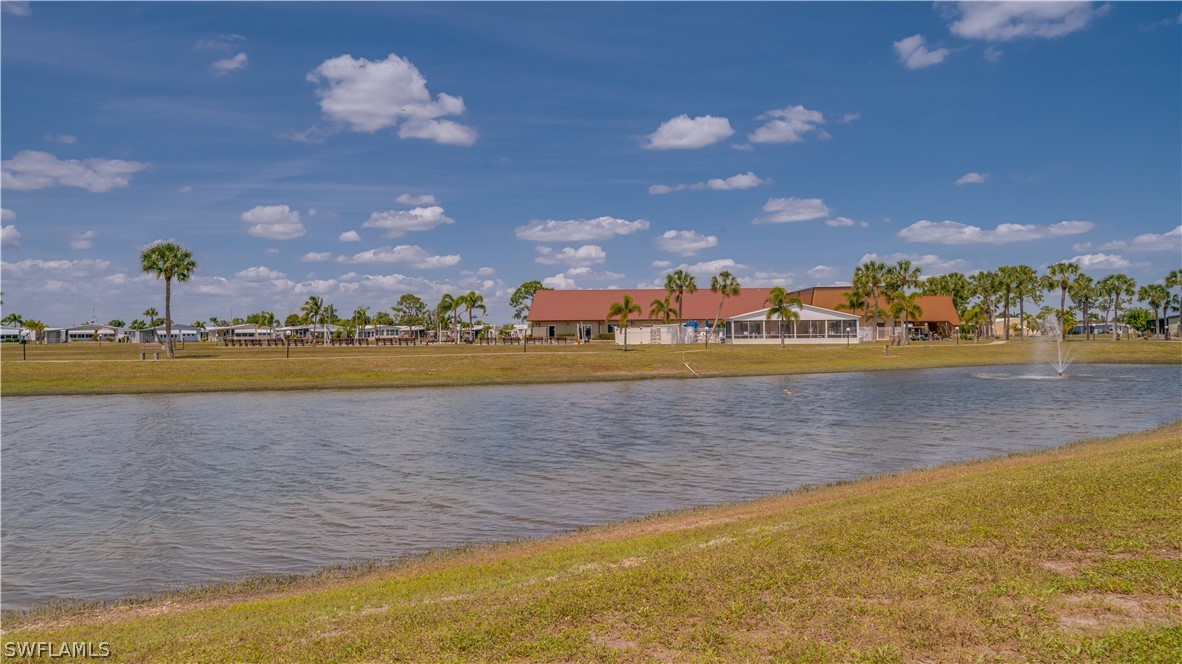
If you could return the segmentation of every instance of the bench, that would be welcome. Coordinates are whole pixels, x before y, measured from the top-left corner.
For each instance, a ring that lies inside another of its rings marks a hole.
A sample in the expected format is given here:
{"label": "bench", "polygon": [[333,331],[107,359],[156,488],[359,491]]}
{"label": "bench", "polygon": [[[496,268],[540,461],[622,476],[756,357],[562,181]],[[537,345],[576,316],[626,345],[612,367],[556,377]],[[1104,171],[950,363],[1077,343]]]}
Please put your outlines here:
{"label": "bench", "polygon": [[154,360],[159,360],[160,351],[162,350],[164,344],[158,343],[144,343],[140,345],[140,352],[139,356],[141,361],[146,360],[146,356],[148,352],[154,352]]}

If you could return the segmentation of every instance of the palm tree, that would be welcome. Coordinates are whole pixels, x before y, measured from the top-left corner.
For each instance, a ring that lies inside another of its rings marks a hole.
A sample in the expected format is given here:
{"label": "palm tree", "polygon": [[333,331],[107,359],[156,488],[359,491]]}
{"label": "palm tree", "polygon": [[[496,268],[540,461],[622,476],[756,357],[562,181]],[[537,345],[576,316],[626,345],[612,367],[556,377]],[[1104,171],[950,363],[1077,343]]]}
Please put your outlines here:
{"label": "palm tree", "polygon": [[[121,319],[112,319],[107,322],[108,326],[115,328],[121,328],[125,327],[125,322]],[[204,328],[203,323],[200,327]]]}
{"label": "palm tree", "polygon": [[1146,302],[1154,309],[1154,336],[1160,333],[1161,329],[1160,318],[1157,312],[1170,302],[1170,293],[1164,285],[1153,283],[1140,288],[1137,294],[1138,300]]}
{"label": "palm tree", "polygon": [[622,301],[611,305],[607,314],[605,321],[609,323],[614,318],[619,318],[619,327],[624,328],[624,351],[627,351],[628,319],[631,314],[641,314],[642,310],[639,304],[635,303],[630,294],[624,294]]}
{"label": "palm tree", "polygon": [[161,324],[158,311],[154,308],[149,308],[141,314],[147,319],[147,323],[149,327],[155,327]]}
{"label": "palm tree", "polygon": [[985,330],[985,336],[989,337],[993,336],[993,329],[995,317],[994,312],[994,298],[999,290],[1000,280],[997,272],[983,271],[975,274],[969,279],[974,293],[978,298],[978,305],[990,322]]}
{"label": "palm tree", "polygon": [[475,332],[473,324],[473,310],[478,309],[482,311],[482,313],[487,314],[487,308],[484,304],[484,297],[473,290],[457,299],[457,311],[460,305],[465,309],[468,315],[469,323],[469,327],[472,332],[474,342],[475,339]]}
{"label": "palm tree", "polygon": [[[449,293],[444,293],[436,307],[437,317],[437,334],[440,339],[442,338],[442,325],[445,320],[450,326],[453,321],[453,313],[459,308],[458,299]],[[454,342],[458,344],[458,331]]]}
{"label": "palm tree", "polygon": [[[678,307],[678,321],[679,327],[683,322],[683,301],[685,293],[693,293],[697,291],[696,281],[694,276],[682,269],[678,269],[667,275],[664,287],[671,295],[676,293],[676,299]],[[678,335],[674,335],[676,340]]]}
{"label": "palm tree", "polygon": [[[306,323],[310,325],[315,325],[321,318],[324,308],[324,303],[323,299],[317,296],[310,296],[302,306],[300,311]],[[313,346],[316,342],[315,333],[312,337]]]}
{"label": "palm tree", "polygon": [[661,319],[663,323],[668,323],[670,319],[676,315],[676,310],[671,301],[673,296],[668,294],[664,299],[654,299],[650,304],[650,308],[648,316],[650,320],[654,320]]}
{"label": "palm tree", "polygon": [[1017,266],[1000,266],[997,270],[998,279],[997,283],[1002,294],[1003,322],[1003,336],[1007,341],[1010,337],[1010,317],[1011,297],[1017,290],[1017,283],[1019,279],[1018,270]]}
{"label": "palm tree", "polygon": [[[1170,272],[1166,277],[1164,282],[1166,289],[1178,288],[1182,288],[1182,269],[1177,269]],[[1168,322],[1168,311],[1166,315],[1167,320],[1166,331],[1166,340],[1170,339],[1170,332]],[[1175,305],[1182,300],[1182,293],[1175,298]],[[1178,311],[1178,306],[1175,306],[1175,311]]]}
{"label": "palm tree", "polygon": [[20,314],[12,313],[3,318],[0,323],[7,325],[12,325],[20,329],[24,321],[23,317]]}
{"label": "palm tree", "polygon": [[[713,293],[720,295],[720,300],[715,322],[712,329],[717,330],[721,317],[721,313],[726,299],[730,297],[737,296],[740,292],[740,282],[728,271],[723,271],[712,277],[710,289]],[[706,347],[708,347],[709,333],[706,336]]]}
{"label": "palm tree", "polygon": [[804,305],[799,297],[789,297],[787,292],[783,287],[775,286],[770,289],[768,297],[763,304],[769,306],[765,320],[771,320],[777,316],[780,320],[780,346],[784,349],[785,330],[789,322],[795,322],[800,320],[800,308]]}
{"label": "palm tree", "polygon": [[1120,318],[1119,314],[1122,301],[1122,297],[1131,300],[1136,293],[1137,284],[1130,276],[1119,273],[1106,276],[1099,281],[1098,286],[1105,297],[1110,297],[1112,301],[1113,321],[1113,338],[1117,339],[1116,324]]}
{"label": "palm tree", "polygon": [[988,316],[980,306],[975,306],[968,309],[962,316],[962,324],[971,327],[974,331],[974,343],[978,341],[982,325],[988,320]]}
{"label": "palm tree", "polygon": [[1074,303],[1080,306],[1085,336],[1085,340],[1089,339],[1091,326],[1089,314],[1090,308],[1098,296],[1098,290],[1092,277],[1086,274],[1081,273],[1072,282],[1069,288],[1070,295]]}
{"label": "palm tree", "polygon": [[[910,260],[903,259],[898,261],[895,265],[886,267],[884,284],[888,293],[887,299],[893,304],[896,295],[905,292],[907,288],[921,286],[920,276],[922,272],[921,268],[913,266]],[[902,334],[904,342],[909,344],[909,339],[905,327]]]}
{"label": "palm tree", "polygon": [[155,274],[157,278],[165,278],[165,309],[164,314],[166,333],[166,352],[169,359],[174,358],[174,343],[171,333],[172,328],[171,309],[171,283],[174,278],[179,283],[188,282],[197,266],[191,252],[172,242],[153,244],[141,253],[141,268],[143,272]]}
{"label": "palm tree", "polygon": [[320,314],[320,322],[324,330],[326,341],[326,343],[331,334],[328,328],[329,325],[334,325],[338,322],[335,306],[331,304],[325,304]]}
{"label": "palm tree", "polygon": [[[1026,320],[1024,305],[1025,300],[1028,296],[1034,304],[1041,304],[1042,298],[1042,292],[1039,287],[1039,279],[1037,273],[1032,267],[1025,265],[1017,265],[1012,268],[1012,286],[1015,291],[1019,306],[1019,320]],[[1025,337],[1026,325],[1021,325],[1021,337]]]}
{"label": "palm tree", "polygon": [[1050,266],[1047,274],[1041,280],[1042,290],[1051,291],[1059,288],[1061,295],[1061,302],[1059,312],[1060,337],[1065,341],[1067,328],[1065,321],[1066,308],[1065,304],[1067,292],[1072,280],[1081,273],[1078,264],[1066,262],[1060,262]]}
{"label": "palm tree", "polygon": [[352,314],[351,321],[355,326],[355,330],[357,331],[354,336],[358,337],[363,329],[369,324],[371,319],[368,314],[369,307],[365,306],[358,306]]}
{"label": "palm tree", "polygon": [[24,320],[23,323],[25,329],[31,330],[34,334],[33,340],[35,345],[39,341],[40,335],[46,328],[47,326],[44,322],[37,320]]}
{"label": "palm tree", "polygon": [[892,295],[891,314],[893,318],[899,318],[906,336],[906,324],[909,319],[916,320],[923,315],[923,309],[916,303],[916,294],[910,294],[900,291],[898,291]]}
{"label": "palm tree", "polygon": [[872,323],[875,341],[878,337],[879,307],[880,297],[884,282],[887,266],[883,263],[876,261],[868,261],[856,267],[853,278],[853,287],[870,296],[873,307],[873,319]]}
{"label": "palm tree", "polygon": [[859,310],[864,314],[866,313],[867,303],[864,293],[855,288],[852,288],[842,294],[844,301],[836,306],[836,310],[848,311],[852,314],[856,314]]}

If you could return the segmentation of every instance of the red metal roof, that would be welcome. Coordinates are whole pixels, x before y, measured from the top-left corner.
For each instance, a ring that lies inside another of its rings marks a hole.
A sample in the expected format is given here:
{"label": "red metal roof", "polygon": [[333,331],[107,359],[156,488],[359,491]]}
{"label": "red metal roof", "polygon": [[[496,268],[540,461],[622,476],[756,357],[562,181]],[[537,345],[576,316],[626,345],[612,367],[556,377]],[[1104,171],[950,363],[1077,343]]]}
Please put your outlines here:
{"label": "red metal roof", "polygon": [[[619,289],[615,290],[544,290],[536,292],[528,319],[534,323],[561,321],[595,321],[604,319],[612,304],[620,302],[625,294],[630,294],[643,313],[630,319],[637,322],[646,321],[653,300],[663,300],[668,294],[664,289]],[[718,315],[719,303],[723,304],[721,318],[725,319],[765,308],[770,288],[742,288],[740,293],[723,301],[721,297],[706,288],[684,295],[683,312],[685,320],[713,320]],[[949,296],[917,296],[917,302],[924,313],[918,322],[948,322],[956,326],[961,323]],[[804,304],[835,310],[842,300],[849,287],[814,287],[791,292],[792,296],[800,298]],[[886,307],[884,299],[880,305],[880,311],[885,311]]]}

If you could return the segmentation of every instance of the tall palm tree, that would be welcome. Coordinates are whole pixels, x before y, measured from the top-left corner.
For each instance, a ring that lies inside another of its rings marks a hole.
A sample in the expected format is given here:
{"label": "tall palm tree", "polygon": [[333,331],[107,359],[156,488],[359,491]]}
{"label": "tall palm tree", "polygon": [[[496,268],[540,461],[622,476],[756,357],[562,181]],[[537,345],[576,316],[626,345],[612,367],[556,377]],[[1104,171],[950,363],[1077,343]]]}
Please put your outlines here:
{"label": "tall palm tree", "polygon": [[141,253],[141,268],[143,272],[155,274],[156,278],[165,278],[165,309],[164,314],[166,333],[166,352],[169,359],[174,358],[174,343],[171,333],[172,326],[171,309],[171,285],[174,278],[179,283],[188,282],[197,266],[191,252],[172,242],[165,242],[151,245]]}
{"label": "tall palm tree", "polygon": [[631,314],[641,314],[642,310],[639,304],[635,303],[630,294],[624,294],[623,298],[621,302],[613,303],[610,307],[605,320],[610,323],[613,318],[619,318],[619,327],[623,328],[624,332],[624,351],[627,351],[628,319]]}
{"label": "tall palm tree", "polygon": [[974,331],[974,342],[979,340],[981,328],[988,319],[988,317],[984,311],[980,306],[974,306],[966,310],[962,317],[962,324],[967,327],[971,327]]}
{"label": "tall palm tree", "polygon": [[[320,297],[311,295],[301,307],[300,312],[305,322],[310,325],[315,325],[321,319],[324,308],[324,300]],[[316,336],[313,332],[312,337],[313,346],[316,342]]]}
{"label": "tall palm tree", "polygon": [[1137,295],[1138,300],[1146,302],[1154,311],[1154,337],[1161,332],[1161,324],[1158,312],[1162,309],[1163,305],[1167,305],[1170,300],[1170,293],[1163,284],[1152,283],[1144,286],[1139,289]]}
{"label": "tall palm tree", "polygon": [[662,322],[667,324],[671,318],[675,317],[676,310],[672,303],[672,295],[668,295],[662,299],[658,298],[651,301],[648,316],[650,320],[655,320],[660,319]]}
{"label": "tall palm tree", "polygon": [[[1182,288],[1182,269],[1175,269],[1166,276],[1164,283],[1167,289],[1178,288]],[[1168,314],[1167,312],[1166,339],[1169,340],[1170,333],[1168,322]],[[1176,304],[1182,301],[1182,293],[1176,297]],[[1179,308],[1175,306],[1175,312]]]}
{"label": "tall palm tree", "polygon": [[[436,307],[438,314],[438,318],[437,322],[438,326],[437,333],[441,340],[442,332],[442,324],[446,321],[450,328],[453,321],[453,314],[458,308],[457,298],[449,293],[444,293]],[[454,342],[458,344],[458,331]]]}
{"label": "tall palm tree", "polygon": [[[666,275],[666,280],[664,286],[665,290],[672,294],[676,293],[676,298],[678,309],[678,321],[679,327],[683,322],[683,300],[686,293],[692,294],[697,291],[696,281],[694,276],[688,272],[682,269],[678,269]],[[675,335],[676,340],[679,335]]]}
{"label": "tall palm tree", "polygon": [[800,320],[799,310],[804,305],[799,297],[789,297],[787,292],[783,287],[775,286],[770,289],[768,297],[763,304],[770,306],[764,320],[772,320],[778,316],[780,322],[780,346],[784,349],[785,341],[785,330],[790,322],[795,322]]}
{"label": "tall palm tree", "polygon": [[1049,266],[1047,275],[1042,278],[1041,283],[1043,290],[1050,291],[1059,289],[1061,297],[1059,312],[1060,339],[1066,340],[1066,309],[1065,304],[1067,292],[1072,280],[1081,273],[1078,264],[1066,262],[1060,262]]}
{"label": "tall palm tree", "polygon": [[906,324],[909,319],[916,320],[923,316],[923,311],[916,301],[916,294],[913,293],[909,294],[898,290],[892,297],[891,314],[893,318],[899,318],[906,336]]}
{"label": "tall palm tree", "polygon": [[869,296],[873,307],[873,319],[871,323],[874,330],[875,341],[878,337],[877,333],[879,318],[879,305],[881,293],[883,289],[887,266],[883,263],[876,261],[868,261],[856,267],[853,278],[853,286]]}
{"label": "tall palm tree", "polygon": [[1115,273],[1101,279],[1099,285],[1105,296],[1112,298],[1113,324],[1113,338],[1117,338],[1116,324],[1120,318],[1119,314],[1123,298],[1130,302],[1135,295],[1137,288],[1136,281],[1124,274]]}
{"label": "tall palm tree", "polygon": [[325,334],[326,342],[332,335],[329,329],[329,325],[336,325],[338,320],[337,313],[334,304],[326,303],[322,309],[320,316],[320,323],[322,326]]}
{"label": "tall palm tree", "polygon": [[[888,293],[887,298],[893,304],[897,294],[905,293],[908,288],[921,286],[920,278],[922,271],[918,266],[913,266],[911,260],[901,259],[895,265],[886,267],[885,284]],[[904,323],[902,334],[902,341],[909,344],[910,341]]]}
{"label": "tall palm tree", "polygon": [[995,317],[995,299],[998,293],[1001,280],[997,272],[983,271],[975,274],[969,279],[974,293],[978,298],[978,306],[989,320],[989,324],[985,329],[985,336],[992,337]]}
{"label": "tall palm tree", "polygon": [[370,322],[369,311],[369,307],[365,306],[358,306],[353,313],[351,318],[351,322],[354,323],[356,332],[354,337],[360,337],[360,335],[364,329]]}
{"label": "tall palm tree", "polygon": [[1099,296],[1095,282],[1091,276],[1081,273],[1074,279],[1069,287],[1069,293],[1073,302],[1081,308],[1082,321],[1086,340],[1091,338],[1090,329],[1091,329],[1089,312],[1091,306]]}
{"label": "tall palm tree", "polygon": [[[723,271],[712,277],[710,289],[713,293],[720,295],[718,311],[714,325],[712,329],[717,331],[721,318],[721,313],[726,299],[740,294],[740,282],[728,271]],[[708,347],[709,338],[710,334],[706,334],[706,347]]]}
{"label": "tall palm tree", "polygon": [[1000,290],[1001,298],[1003,321],[1003,336],[1007,341],[1010,337],[1010,317],[1011,299],[1017,290],[1017,282],[1019,278],[1017,266],[1000,266],[997,270],[998,279],[997,284]]}
{"label": "tall palm tree", "polygon": [[[1031,267],[1023,264],[1014,266],[1012,274],[1013,279],[1012,283],[1018,302],[1020,320],[1025,321],[1026,317],[1024,306],[1025,299],[1029,297],[1033,304],[1041,304],[1042,298],[1042,292],[1039,285],[1039,278],[1037,272]],[[1022,337],[1025,337],[1026,326],[1024,323],[1020,328]]]}
{"label": "tall palm tree", "polygon": [[20,314],[12,313],[3,318],[0,323],[7,325],[13,325],[19,329],[22,325],[24,321],[23,317]]}
{"label": "tall palm tree", "polygon": [[484,297],[473,291],[471,291],[457,299],[458,305],[463,307],[467,311],[469,322],[469,328],[472,332],[473,340],[475,340],[475,333],[473,321],[473,310],[480,309],[482,313],[487,314],[487,308],[484,303]]}

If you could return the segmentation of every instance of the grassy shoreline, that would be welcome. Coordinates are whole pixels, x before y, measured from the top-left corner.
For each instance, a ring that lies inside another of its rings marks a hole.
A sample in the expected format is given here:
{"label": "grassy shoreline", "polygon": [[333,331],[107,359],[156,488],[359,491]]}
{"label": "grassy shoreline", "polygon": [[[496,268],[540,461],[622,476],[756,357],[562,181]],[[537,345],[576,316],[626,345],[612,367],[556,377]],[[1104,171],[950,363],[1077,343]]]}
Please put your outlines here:
{"label": "grassy shoreline", "polygon": [[1001,661],[1026,660],[1175,661],[1182,650],[1182,425],[1181,421],[1152,430],[1055,448],[796,491],[751,502],[659,515],[543,539],[475,547],[411,559],[389,568],[322,575],[258,588],[228,585],[136,603],[67,611],[4,615],[4,641],[107,641],[117,661],[384,661],[399,658],[421,661],[519,660],[608,661],[787,659],[813,661]]}
{"label": "grassy shoreline", "polygon": [[[709,348],[649,346],[622,351],[606,341],[587,345],[530,346],[524,353],[520,347],[454,346],[362,348],[295,348],[288,359],[285,349],[227,348],[210,344],[189,344],[174,361],[138,361],[138,346],[73,344],[27,349],[29,360],[22,360],[21,348],[12,344],[0,348],[0,388],[5,396],[161,393],[463,386],[791,374],[1014,364],[1045,363],[1054,351],[1048,341],[1012,341],[999,344],[928,342],[893,348],[884,356],[882,344],[843,345],[761,346],[713,345]],[[1182,342],[1070,341],[1066,346],[1074,363],[1182,364]]]}

